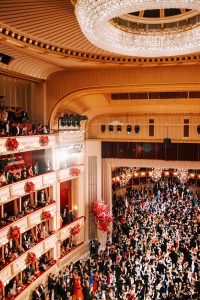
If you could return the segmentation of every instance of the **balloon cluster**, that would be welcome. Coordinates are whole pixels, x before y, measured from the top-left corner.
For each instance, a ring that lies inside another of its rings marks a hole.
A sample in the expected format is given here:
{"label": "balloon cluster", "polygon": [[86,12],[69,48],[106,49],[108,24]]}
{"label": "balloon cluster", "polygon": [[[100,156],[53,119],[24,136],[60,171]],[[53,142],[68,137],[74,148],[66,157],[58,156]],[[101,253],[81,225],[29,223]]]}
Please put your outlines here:
{"label": "balloon cluster", "polygon": [[94,219],[95,223],[100,230],[107,232],[109,232],[109,223],[113,221],[113,219],[112,215],[111,215],[108,207],[104,202],[103,200],[94,200],[92,204],[92,210],[94,217]]}

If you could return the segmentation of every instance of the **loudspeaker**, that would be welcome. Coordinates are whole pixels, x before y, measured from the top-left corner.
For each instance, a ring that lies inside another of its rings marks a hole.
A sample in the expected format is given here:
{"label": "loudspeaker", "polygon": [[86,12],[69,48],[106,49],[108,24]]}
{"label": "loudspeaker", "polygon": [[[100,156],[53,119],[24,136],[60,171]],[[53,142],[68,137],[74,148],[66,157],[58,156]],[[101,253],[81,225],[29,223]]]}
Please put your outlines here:
{"label": "loudspeaker", "polygon": [[132,130],[132,126],[131,125],[127,125],[127,133],[130,133]]}
{"label": "loudspeaker", "polygon": [[0,62],[7,65],[9,64],[12,58],[12,57],[2,53],[0,53]]}
{"label": "loudspeaker", "polygon": [[200,125],[198,125],[197,128],[197,133],[200,134]]}
{"label": "loudspeaker", "polygon": [[106,130],[106,125],[101,125],[101,130],[103,134]]}
{"label": "loudspeaker", "polygon": [[109,125],[109,131],[112,132],[113,132],[113,125]]}
{"label": "loudspeaker", "polygon": [[171,144],[171,139],[167,138],[166,137],[163,141],[164,145],[166,146],[170,146]]}
{"label": "loudspeaker", "polygon": [[138,134],[140,130],[140,126],[139,125],[135,125],[134,129],[136,134]]}

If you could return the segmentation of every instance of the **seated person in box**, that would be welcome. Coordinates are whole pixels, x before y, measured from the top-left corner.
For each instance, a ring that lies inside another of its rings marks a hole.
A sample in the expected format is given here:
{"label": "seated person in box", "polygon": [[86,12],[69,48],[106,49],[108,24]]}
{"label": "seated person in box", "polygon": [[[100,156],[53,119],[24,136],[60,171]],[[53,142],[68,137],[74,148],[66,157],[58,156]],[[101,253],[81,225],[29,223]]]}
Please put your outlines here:
{"label": "seated person in box", "polygon": [[0,219],[0,226],[4,226],[7,225],[8,221],[9,222],[8,216],[6,212],[4,212],[4,216],[1,218]]}

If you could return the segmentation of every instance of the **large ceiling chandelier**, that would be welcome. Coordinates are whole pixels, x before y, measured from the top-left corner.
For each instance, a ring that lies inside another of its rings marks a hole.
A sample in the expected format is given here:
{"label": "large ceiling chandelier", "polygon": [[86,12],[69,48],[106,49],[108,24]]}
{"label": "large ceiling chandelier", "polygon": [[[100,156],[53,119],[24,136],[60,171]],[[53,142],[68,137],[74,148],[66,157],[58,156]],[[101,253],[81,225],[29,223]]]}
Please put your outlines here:
{"label": "large ceiling chandelier", "polygon": [[200,51],[200,26],[196,26],[193,28],[186,30],[174,32],[169,32],[163,35],[162,31],[158,32],[148,32],[135,34],[122,30],[113,25],[112,19],[122,15],[139,11],[161,9],[175,8],[184,9],[200,10],[200,0],[80,0],[74,1],[75,2],[75,13],[83,33],[89,41],[98,47],[111,52],[124,55],[133,56],[153,57],[166,56],[171,56],[192,53]]}

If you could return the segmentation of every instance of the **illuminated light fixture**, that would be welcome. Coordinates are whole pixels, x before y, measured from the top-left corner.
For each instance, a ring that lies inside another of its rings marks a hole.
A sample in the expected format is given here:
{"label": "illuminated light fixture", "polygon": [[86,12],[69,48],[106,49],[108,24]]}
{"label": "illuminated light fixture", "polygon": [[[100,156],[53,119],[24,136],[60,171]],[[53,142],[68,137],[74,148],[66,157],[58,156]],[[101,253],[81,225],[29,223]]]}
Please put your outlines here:
{"label": "illuminated light fixture", "polygon": [[109,125],[109,131],[112,132],[113,132],[113,125]]}
{"label": "illuminated light fixture", "polygon": [[176,172],[174,172],[173,175],[176,176],[179,174]]}
{"label": "illuminated light fixture", "polygon": [[136,173],[135,171],[134,176],[136,176],[137,178],[138,174],[137,171]]}
{"label": "illuminated light fixture", "polygon": [[127,125],[127,133],[129,134],[132,130],[132,126],[131,125]]}
{"label": "illuminated light fixture", "polygon": [[169,172],[164,172],[165,176],[169,176]]}
{"label": "illuminated light fixture", "polygon": [[145,176],[145,172],[141,172],[141,176]]}
{"label": "illuminated light fixture", "polygon": [[103,134],[106,130],[106,125],[101,125],[101,130]]}
{"label": "illuminated light fixture", "polygon": [[117,125],[117,132],[121,132],[122,130],[122,129],[121,125]]}
{"label": "illuminated light fixture", "polygon": [[160,32],[153,33],[146,30],[144,33],[134,34],[116,27],[110,21],[114,18],[119,17],[125,14],[148,10],[161,9],[168,9],[172,8],[179,9],[188,9],[199,10],[200,6],[200,0],[78,0],[73,2],[75,3],[75,13],[82,31],[88,40],[99,48],[118,54],[132,56],[154,57],[165,56],[170,56],[186,54],[200,51],[200,27],[198,26],[191,29],[175,33],[169,32],[164,34]]}
{"label": "illuminated light fixture", "polygon": [[195,174],[190,174],[190,177],[194,178],[195,176]]}
{"label": "illuminated light fixture", "polygon": [[162,169],[160,168],[156,168],[154,169],[153,169],[151,177],[153,181],[157,182],[161,179],[162,175]]}
{"label": "illuminated light fixture", "polygon": [[148,172],[149,176],[152,176],[153,172],[149,172],[149,174]]}
{"label": "illuminated light fixture", "polygon": [[138,134],[140,130],[140,126],[139,125],[135,125],[134,130],[136,134]]}

